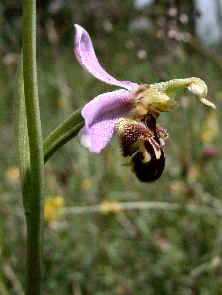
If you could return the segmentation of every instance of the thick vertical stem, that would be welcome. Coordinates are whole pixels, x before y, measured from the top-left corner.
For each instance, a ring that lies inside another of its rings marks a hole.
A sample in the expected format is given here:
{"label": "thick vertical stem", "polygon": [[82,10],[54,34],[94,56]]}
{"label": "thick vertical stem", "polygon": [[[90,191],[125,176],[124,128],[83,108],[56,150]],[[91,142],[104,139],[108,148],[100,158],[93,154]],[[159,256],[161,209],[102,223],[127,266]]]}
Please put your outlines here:
{"label": "thick vertical stem", "polygon": [[40,116],[37,81],[36,58],[36,0],[23,0],[23,66],[24,88],[27,123],[30,153],[30,181],[24,184],[24,185],[30,189],[23,189],[23,196],[24,200],[27,225],[27,278],[26,295],[41,295],[41,282],[42,272],[41,270],[42,234],[43,197],[43,190],[44,174],[43,169],[44,165],[43,156],[43,147]]}

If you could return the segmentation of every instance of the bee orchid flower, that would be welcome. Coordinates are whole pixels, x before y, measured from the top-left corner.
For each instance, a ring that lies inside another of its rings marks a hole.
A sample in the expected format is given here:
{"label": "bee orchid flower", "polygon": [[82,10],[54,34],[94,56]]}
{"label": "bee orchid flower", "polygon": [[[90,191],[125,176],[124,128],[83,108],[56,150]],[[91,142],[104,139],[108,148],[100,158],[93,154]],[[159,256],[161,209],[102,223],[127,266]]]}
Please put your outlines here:
{"label": "bee orchid flower", "polygon": [[140,85],[134,82],[117,80],[105,71],[98,61],[90,36],[84,28],[77,24],[75,25],[74,46],[74,52],[79,63],[82,67],[96,78],[108,84],[120,87],[120,89],[109,92],[103,93],[97,96],[84,106],[81,113],[85,121],[85,125],[80,133],[80,139],[82,143],[88,147],[91,152],[100,153],[110,141],[115,133],[120,137],[123,156],[130,157],[133,170],[140,180],[146,182],[153,181],[159,178],[164,168],[165,159],[163,150],[164,140],[167,136],[167,131],[155,124],[160,112],[167,112],[171,110],[174,103],[172,96],[172,91],[185,87],[199,97],[200,101],[206,105],[214,107],[215,106],[206,99],[207,91],[207,87],[204,81],[198,78],[173,79],[167,82]]}
{"label": "bee orchid flower", "polygon": [[76,24],[75,27],[76,31],[74,41],[74,51],[77,59],[81,66],[96,78],[108,84],[118,86],[122,88],[114,91],[101,94],[96,97],[85,106],[82,111],[82,115],[85,120],[85,126],[81,133],[84,135],[89,146],[90,151],[97,153],[100,153],[103,148],[108,144],[114,134],[115,126],[115,122],[121,117],[126,117],[132,107],[131,103],[132,99],[132,93],[134,89],[138,88],[138,84],[127,81],[119,81],[105,71],[100,64],[96,56],[90,37],[84,28]]}

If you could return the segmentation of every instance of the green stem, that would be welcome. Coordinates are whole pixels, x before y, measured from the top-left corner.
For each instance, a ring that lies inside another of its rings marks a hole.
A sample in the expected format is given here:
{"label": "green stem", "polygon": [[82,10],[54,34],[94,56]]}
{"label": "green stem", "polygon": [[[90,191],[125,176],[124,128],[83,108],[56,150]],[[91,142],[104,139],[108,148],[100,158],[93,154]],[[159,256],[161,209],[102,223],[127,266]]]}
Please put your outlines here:
{"label": "green stem", "polygon": [[24,184],[30,189],[23,190],[23,197],[27,206],[25,206],[25,210],[27,226],[27,276],[26,295],[40,295],[41,293],[42,264],[41,260],[42,252],[43,211],[44,201],[43,197],[44,177],[44,171],[43,148],[41,126],[38,95],[36,56],[36,0],[23,0],[23,22],[22,26],[23,34],[23,65],[24,87],[26,114],[30,153],[30,171],[31,181]]}
{"label": "green stem", "polygon": [[62,146],[66,143],[71,139],[76,136],[84,124],[84,120],[81,115],[81,110],[78,110],[75,112],[67,119],[56,128],[50,134],[44,141],[44,158],[45,162]]}

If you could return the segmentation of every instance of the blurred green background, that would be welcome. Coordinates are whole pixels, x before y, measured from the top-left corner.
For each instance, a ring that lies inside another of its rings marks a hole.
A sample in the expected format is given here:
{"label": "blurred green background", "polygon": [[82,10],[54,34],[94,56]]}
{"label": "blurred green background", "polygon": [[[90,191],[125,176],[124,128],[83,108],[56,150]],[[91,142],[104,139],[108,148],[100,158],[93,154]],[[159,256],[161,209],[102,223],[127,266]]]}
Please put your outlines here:
{"label": "blurred green background", "polygon": [[[179,78],[196,76],[205,80],[209,88],[209,97],[217,106],[217,113],[200,104],[198,100],[185,90],[177,93],[178,106],[174,112],[161,114],[159,123],[170,132],[166,147],[166,168],[161,178],[156,182],[149,184],[140,183],[124,163],[117,138],[99,155],[89,153],[76,138],[67,144],[49,160],[46,166],[46,193],[44,262],[45,266],[44,285],[44,294],[103,295],[165,294],[194,295],[221,294],[222,282],[222,168],[220,127],[222,123],[220,116],[222,92],[221,80],[222,74],[221,34],[222,30],[222,18],[221,1],[211,0],[198,1],[162,0],[151,1],[121,0],[102,1],[68,0],[38,0],[38,26],[37,45],[39,90],[43,132],[45,136],[77,108],[81,107],[96,95],[116,88],[96,80],[81,68],[73,55],[73,24],[78,23],[86,28],[92,37],[99,59],[107,71],[120,80],[130,80],[139,83],[150,83]],[[25,228],[16,156],[13,116],[13,106],[15,101],[16,73],[21,47],[21,1],[8,0],[0,3],[0,149],[0,193],[0,295],[23,295],[25,261]]]}

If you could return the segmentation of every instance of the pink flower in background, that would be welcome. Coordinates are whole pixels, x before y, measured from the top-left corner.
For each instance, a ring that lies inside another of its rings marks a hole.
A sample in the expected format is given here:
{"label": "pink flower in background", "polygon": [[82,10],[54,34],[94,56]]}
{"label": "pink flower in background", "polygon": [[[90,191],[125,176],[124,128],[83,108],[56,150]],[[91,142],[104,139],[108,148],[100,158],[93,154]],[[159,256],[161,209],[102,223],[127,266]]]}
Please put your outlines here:
{"label": "pink flower in background", "polygon": [[110,141],[115,131],[115,123],[119,118],[126,117],[132,108],[132,104],[133,94],[139,85],[129,81],[119,81],[105,71],[100,64],[97,58],[89,35],[86,30],[76,23],[75,27],[74,46],[74,51],[77,59],[81,66],[96,78],[108,84],[118,86],[122,88],[111,92],[103,93],[97,96],[87,104],[84,107],[81,114],[85,120],[85,125],[81,132],[81,137],[88,146],[91,152],[99,153]]}

